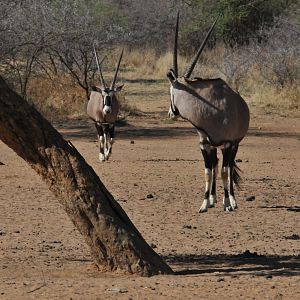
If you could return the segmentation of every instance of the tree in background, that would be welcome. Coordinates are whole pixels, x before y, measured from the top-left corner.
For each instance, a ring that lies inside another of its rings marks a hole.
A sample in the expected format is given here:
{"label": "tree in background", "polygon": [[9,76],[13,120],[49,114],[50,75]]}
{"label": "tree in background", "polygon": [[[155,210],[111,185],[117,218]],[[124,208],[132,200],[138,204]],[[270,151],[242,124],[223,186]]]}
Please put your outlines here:
{"label": "tree in background", "polygon": [[294,0],[254,0],[250,1],[246,0],[190,0],[190,11],[192,22],[189,26],[188,30],[191,37],[195,36],[197,39],[199,35],[198,31],[203,29],[204,26],[208,27],[219,15],[218,25],[215,32],[216,36],[230,46],[234,46],[237,44],[248,44],[253,37],[259,37],[258,33],[261,27],[270,27],[274,22],[275,17],[285,12],[298,1]]}

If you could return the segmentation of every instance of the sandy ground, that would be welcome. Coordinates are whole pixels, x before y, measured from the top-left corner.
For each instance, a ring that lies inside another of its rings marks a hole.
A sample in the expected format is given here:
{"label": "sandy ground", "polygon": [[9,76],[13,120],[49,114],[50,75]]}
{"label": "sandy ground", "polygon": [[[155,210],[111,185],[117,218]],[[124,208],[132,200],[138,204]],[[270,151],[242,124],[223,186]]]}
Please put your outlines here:
{"label": "sandy ground", "polygon": [[[117,129],[117,141],[114,146],[111,160],[106,163],[99,163],[95,131],[92,124],[83,121],[57,125],[57,127],[79,150],[122,206],[145,238],[170,265],[176,271],[176,275],[144,278],[119,274],[100,274],[94,266],[87,247],[52,194],[34,171],[11,150],[0,142],[0,278],[0,299],[231,299],[300,299],[300,124],[299,119],[290,119],[272,115],[264,115],[256,109],[252,109],[251,129],[242,143],[237,157],[244,177],[242,188],[237,194],[239,209],[233,213],[225,213],[222,208],[222,197],[220,179],[218,185],[218,204],[206,214],[197,213],[203,199],[204,173],[202,158],[198,146],[198,136],[188,123],[180,121],[171,124],[159,111],[166,103],[156,103],[154,107],[147,103],[147,116],[130,120],[130,125]],[[245,201],[250,196],[256,197],[253,201]],[[151,193],[154,198],[146,198]]]}

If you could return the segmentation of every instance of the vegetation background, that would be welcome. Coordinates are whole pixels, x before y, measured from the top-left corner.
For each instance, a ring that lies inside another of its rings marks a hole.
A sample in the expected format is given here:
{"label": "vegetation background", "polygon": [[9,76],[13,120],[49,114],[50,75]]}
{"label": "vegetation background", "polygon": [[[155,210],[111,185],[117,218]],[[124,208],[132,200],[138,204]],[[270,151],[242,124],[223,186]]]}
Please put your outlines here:
{"label": "vegetation background", "polygon": [[[92,47],[94,43],[101,58],[106,56],[103,66],[105,76],[110,80],[121,48],[125,47],[125,53],[121,68],[120,80],[126,83],[126,92],[123,96],[122,108],[125,114],[138,113],[134,108],[134,98],[138,97],[148,99],[147,88],[157,89],[156,97],[161,97],[160,91],[168,91],[168,84],[164,77],[171,65],[175,18],[179,9],[181,17],[180,28],[180,54],[179,65],[182,73],[201,42],[206,32],[215,18],[219,17],[216,28],[194,74],[200,77],[221,77],[246,98],[249,104],[263,107],[268,112],[278,113],[282,115],[299,113],[300,96],[300,3],[296,0],[136,0],[28,0],[24,1],[2,0],[0,11],[0,71],[2,76],[21,94],[51,120],[83,117],[91,86],[99,83]],[[137,87],[136,82],[143,84]],[[146,85],[150,82],[152,87]]]}

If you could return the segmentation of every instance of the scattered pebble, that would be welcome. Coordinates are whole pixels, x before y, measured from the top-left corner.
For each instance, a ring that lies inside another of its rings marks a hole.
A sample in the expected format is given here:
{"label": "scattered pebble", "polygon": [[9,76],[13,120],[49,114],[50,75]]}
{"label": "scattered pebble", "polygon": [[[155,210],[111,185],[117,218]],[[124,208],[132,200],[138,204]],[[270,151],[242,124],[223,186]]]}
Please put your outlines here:
{"label": "scattered pebble", "polygon": [[217,282],[224,282],[226,280],[223,278],[219,278],[218,277]]}
{"label": "scattered pebble", "polygon": [[5,164],[0,161],[0,165],[5,165]]}
{"label": "scattered pebble", "polygon": [[267,279],[272,279],[272,275],[269,274],[264,277]]}
{"label": "scattered pebble", "polygon": [[242,159],[236,159],[235,161],[238,163],[242,162]]}
{"label": "scattered pebble", "polygon": [[247,201],[254,201],[255,200],[255,196],[251,195],[253,196],[248,196],[244,199]]}
{"label": "scattered pebble", "polygon": [[156,244],[152,243],[150,243],[150,247],[154,249],[157,248]]}
{"label": "scattered pebble", "polygon": [[192,229],[192,226],[190,225],[186,225],[186,224],[181,227],[184,229]]}
{"label": "scattered pebble", "polygon": [[128,290],[121,288],[110,288],[106,290],[110,292],[121,293],[127,293],[128,291]]}
{"label": "scattered pebble", "polygon": [[131,139],[130,144],[134,144],[135,142],[136,141],[132,140]]}
{"label": "scattered pebble", "polygon": [[286,236],[285,239],[294,240],[300,240],[300,236],[297,234],[293,234],[290,236]]}
{"label": "scattered pebble", "polygon": [[149,199],[153,199],[154,197],[155,196],[151,193],[147,194],[146,198]]}

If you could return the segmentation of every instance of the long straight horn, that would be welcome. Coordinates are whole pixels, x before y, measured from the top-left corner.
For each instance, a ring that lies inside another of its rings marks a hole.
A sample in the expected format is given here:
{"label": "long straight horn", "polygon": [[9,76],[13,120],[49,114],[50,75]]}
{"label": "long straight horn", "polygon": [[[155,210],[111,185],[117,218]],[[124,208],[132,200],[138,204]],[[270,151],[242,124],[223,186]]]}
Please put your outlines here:
{"label": "long straight horn", "polygon": [[119,69],[123,54],[124,50],[124,49],[123,47],[121,54],[119,58],[118,64],[114,75],[113,81],[112,81],[110,89],[113,90],[115,86],[116,81]]}
{"label": "long straight horn", "polygon": [[186,72],[184,76],[185,78],[189,78],[191,75],[198,60],[200,55],[202,52],[206,44],[209,37],[215,26],[218,19],[218,17],[212,25],[206,36],[201,45],[193,61],[190,66]]}
{"label": "long straight horn", "polygon": [[175,33],[174,47],[173,54],[173,68],[174,74],[178,79],[178,64],[177,60],[178,44],[178,35],[179,19],[179,12],[178,10],[177,17]]}
{"label": "long straight horn", "polygon": [[106,84],[104,80],[101,68],[101,65],[105,58],[105,56],[102,60],[100,64],[99,62],[99,59],[94,45],[93,44],[93,48],[95,56],[98,69],[100,77],[101,85],[105,88],[106,88]]}

